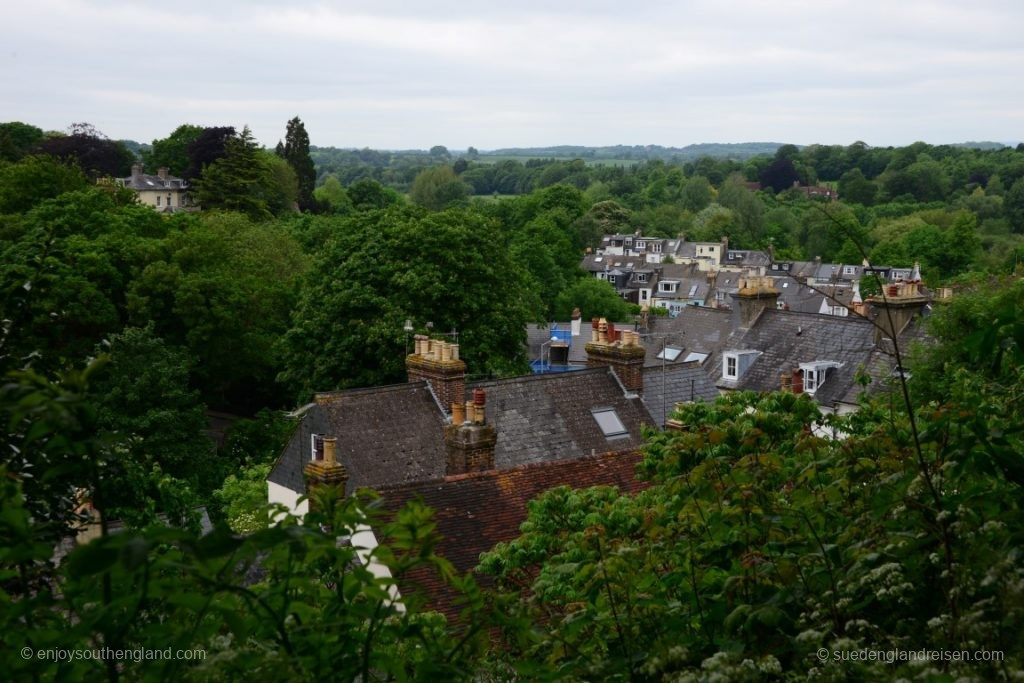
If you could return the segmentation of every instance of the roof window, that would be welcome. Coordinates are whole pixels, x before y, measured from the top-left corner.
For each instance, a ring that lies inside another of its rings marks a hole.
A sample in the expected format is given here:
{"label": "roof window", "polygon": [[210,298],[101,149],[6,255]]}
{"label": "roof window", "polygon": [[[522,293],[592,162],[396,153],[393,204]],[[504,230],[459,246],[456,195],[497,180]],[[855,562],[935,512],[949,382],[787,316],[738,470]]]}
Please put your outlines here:
{"label": "roof window", "polygon": [[667,360],[671,362],[675,361],[681,353],[683,349],[673,346],[667,346],[657,354],[656,358]]}
{"label": "roof window", "polygon": [[605,436],[609,438],[624,436],[628,436],[628,431],[614,409],[610,408],[599,408],[592,411],[592,415]]}

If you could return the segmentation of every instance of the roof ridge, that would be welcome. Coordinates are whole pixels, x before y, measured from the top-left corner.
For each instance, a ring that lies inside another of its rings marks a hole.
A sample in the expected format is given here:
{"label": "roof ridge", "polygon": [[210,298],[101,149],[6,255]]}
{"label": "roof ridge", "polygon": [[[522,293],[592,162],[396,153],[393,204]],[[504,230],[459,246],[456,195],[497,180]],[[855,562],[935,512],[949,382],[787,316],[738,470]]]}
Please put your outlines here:
{"label": "roof ridge", "polygon": [[419,488],[425,486],[443,484],[475,479],[479,479],[495,477],[510,473],[523,472],[578,463],[595,462],[601,460],[607,460],[636,454],[639,458],[639,447],[634,447],[623,449],[617,449],[589,455],[537,462],[525,463],[510,468],[498,468],[482,471],[448,475],[438,478],[408,481],[376,487],[368,487],[382,494],[387,492]]}
{"label": "roof ridge", "polygon": [[427,385],[427,381],[422,380],[386,385],[382,385],[367,387],[359,387],[320,392],[315,392],[314,397],[321,397],[330,399],[368,394],[390,392],[410,388],[421,388]]}

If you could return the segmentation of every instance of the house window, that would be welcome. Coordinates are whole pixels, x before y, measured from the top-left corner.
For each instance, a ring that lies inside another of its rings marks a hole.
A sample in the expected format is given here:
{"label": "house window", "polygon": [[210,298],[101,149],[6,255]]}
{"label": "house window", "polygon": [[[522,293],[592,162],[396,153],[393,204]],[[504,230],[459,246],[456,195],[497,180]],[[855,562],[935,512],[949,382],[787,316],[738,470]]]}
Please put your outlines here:
{"label": "house window", "polygon": [[635,275],[636,281],[642,283],[646,283],[648,278],[647,274],[645,273],[636,273]]}
{"label": "house window", "polygon": [[683,363],[695,362],[702,363],[708,358],[708,354],[699,352],[690,352],[684,359]]}
{"label": "house window", "polygon": [[661,253],[662,251],[662,246],[661,242],[655,242],[651,244],[652,249],[652,253]]}
{"label": "house window", "polygon": [[601,408],[592,410],[592,414],[603,434],[608,438],[628,436],[628,431],[614,409],[610,408]]}
{"label": "house window", "polygon": [[639,250],[645,250],[646,246],[646,242],[638,241],[636,244],[636,249]]}
{"label": "house window", "polygon": [[818,384],[818,374],[816,370],[804,371],[804,387],[806,392],[812,394],[816,391]]}
{"label": "house window", "polygon": [[167,196],[167,206],[169,207],[172,205],[171,196],[169,193]]}
{"label": "house window", "polygon": [[161,196],[157,195],[156,198],[156,206],[161,206]]}
{"label": "house window", "polygon": [[324,460],[323,435],[318,434],[311,434],[311,443],[310,460],[320,461]]}
{"label": "house window", "polygon": [[607,281],[612,285],[616,284],[616,282],[617,276],[613,275],[608,275],[607,277]]}
{"label": "house window", "polygon": [[641,290],[640,292],[640,296],[641,300],[646,301],[648,298],[648,291],[646,290]]}
{"label": "house window", "polygon": [[698,285],[692,285],[689,291],[688,297],[693,298],[696,294],[698,289]]}
{"label": "house window", "polygon": [[660,282],[659,285],[659,291],[665,293],[675,293],[677,289],[678,283],[674,282]]}
{"label": "house window", "polygon": [[725,378],[736,379],[737,377],[737,356],[726,356],[725,360],[726,364],[725,369]]}
{"label": "house window", "polygon": [[853,275],[857,272],[855,266],[844,266],[843,269],[843,274],[846,275]]}

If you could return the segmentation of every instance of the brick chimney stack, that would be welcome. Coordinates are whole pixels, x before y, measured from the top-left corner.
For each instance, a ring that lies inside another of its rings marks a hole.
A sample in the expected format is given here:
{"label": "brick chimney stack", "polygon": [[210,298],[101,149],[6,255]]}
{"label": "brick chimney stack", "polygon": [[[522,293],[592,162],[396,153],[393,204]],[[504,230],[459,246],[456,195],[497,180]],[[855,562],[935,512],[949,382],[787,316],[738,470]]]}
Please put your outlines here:
{"label": "brick chimney stack", "polygon": [[467,402],[464,410],[460,403],[452,403],[453,423],[445,427],[444,436],[446,448],[446,474],[451,475],[494,470],[495,447],[497,439],[495,428],[486,422],[486,392],[482,389],[474,389],[472,401]]}
{"label": "brick chimney stack", "polygon": [[765,309],[774,309],[780,292],[775,288],[771,278],[763,276],[748,276],[740,279],[738,292],[734,296],[736,303],[734,309],[739,311],[738,325],[740,329],[749,329]]}
{"label": "brick chimney stack", "polygon": [[337,461],[337,439],[333,437],[324,437],[323,442],[323,459],[309,461],[303,470],[306,478],[307,493],[317,487],[326,485],[339,487],[342,496],[349,477],[344,466]]}
{"label": "brick chimney stack", "polygon": [[459,345],[429,338],[424,335],[415,335],[415,352],[405,357],[409,382],[425,381],[430,385],[440,405],[449,407],[455,402],[460,402],[464,399],[466,365],[459,357]]}
{"label": "brick chimney stack", "polygon": [[618,341],[611,341],[608,332],[609,324],[602,318],[592,323],[592,341],[586,344],[587,360],[588,367],[609,366],[628,392],[639,392],[643,391],[643,368],[646,350],[640,345],[639,334],[631,330],[620,330]]}
{"label": "brick chimney stack", "polygon": [[158,177],[162,180],[167,180],[169,172],[169,167],[160,167],[158,170]]}
{"label": "brick chimney stack", "polygon": [[915,316],[919,316],[929,301],[920,288],[920,280],[919,267],[916,263],[910,282],[901,282],[884,286],[884,293],[870,297],[867,299],[869,305],[868,316],[876,325],[875,332],[875,342],[879,343],[882,338],[895,339],[902,332]]}

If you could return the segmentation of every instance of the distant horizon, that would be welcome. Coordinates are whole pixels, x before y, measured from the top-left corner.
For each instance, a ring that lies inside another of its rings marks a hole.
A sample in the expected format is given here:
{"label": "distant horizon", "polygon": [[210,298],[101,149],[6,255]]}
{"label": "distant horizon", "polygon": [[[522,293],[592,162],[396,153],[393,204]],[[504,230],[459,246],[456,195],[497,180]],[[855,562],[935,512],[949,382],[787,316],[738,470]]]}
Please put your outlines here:
{"label": "distant horizon", "polygon": [[255,140],[270,148],[284,137],[287,120],[300,116],[314,145],[356,149],[503,148],[546,147],[572,140],[613,141],[661,140],[665,146],[686,146],[682,140],[803,140],[800,144],[847,145],[860,139],[873,147],[1024,139],[1024,41],[1024,4],[1007,0],[979,0],[969,6],[953,1],[834,0],[825,4],[747,0],[646,0],[626,5],[608,0],[503,3],[442,0],[424,4],[382,0],[371,6],[349,0],[291,0],[287,3],[181,0],[173,5],[96,3],[88,0],[38,0],[7,6],[0,32],[0,116],[51,130],[64,130],[73,121],[87,121],[110,137],[147,143],[166,137],[180,124],[250,126]]}
{"label": "distant horizon", "polygon": [[[562,147],[577,147],[591,149],[619,147],[634,148],[644,148],[683,149],[705,145],[739,146],[744,145],[794,145],[801,148],[817,145],[846,147],[857,142],[863,142],[872,148],[904,147],[920,142],[933,146],[960,146],[972,144],[997,144],[1012,148],[1024,141],[1020,140],[1007,141],[983,139],[969,139],[950,142],[931,142],[924,140],[914,140],[903,144],[881,145],[874,145],[864,140],[856,140],[846,143],[824,143],[820,142],[802,143],[787,141],[757,140],[746,140],[739,142],[708,141],[689,143],[680,145],[656,143],[630,144],[628,143],[592,144],[563,143],[540,145],[506,145],[486,148],[474,145],[469,145],[460,147],[438,143],[417,147],[386,147],[363,145],[318,144],[311,138],[310,144],[312,148],[326,149],[358,150],[369,149],[376,151],[389,152],[429,151],[434,146],[443,146],[451,152],[464,153],[472,146],[480,153],[486,154],[504,150],[538,150]],[[145,141],[129,137],[118,137],[112,136],[101,130],[109,139],[143,145],[152,145],[152,140]],[[267,149],[273,149],[277,143],[276,139],[273,143],[257,142]],[[47,130],[47,132],[67,132],[57,131]]]}

